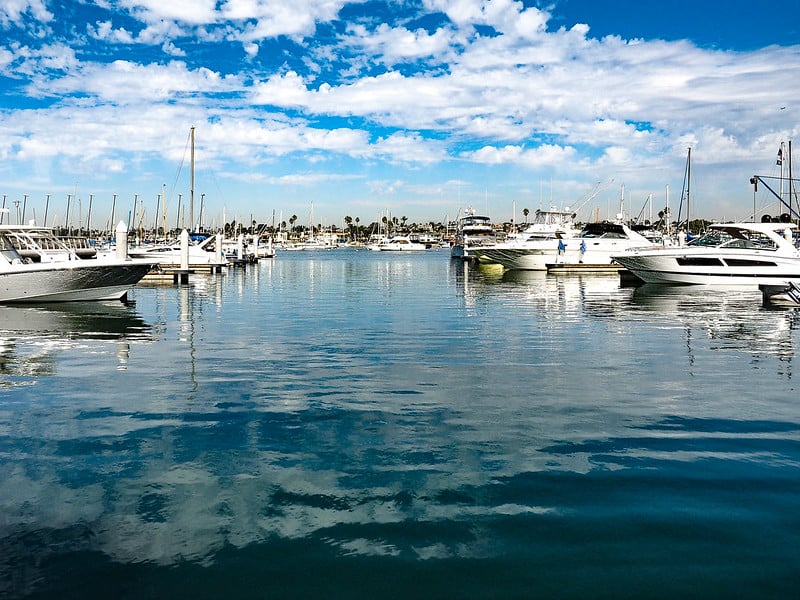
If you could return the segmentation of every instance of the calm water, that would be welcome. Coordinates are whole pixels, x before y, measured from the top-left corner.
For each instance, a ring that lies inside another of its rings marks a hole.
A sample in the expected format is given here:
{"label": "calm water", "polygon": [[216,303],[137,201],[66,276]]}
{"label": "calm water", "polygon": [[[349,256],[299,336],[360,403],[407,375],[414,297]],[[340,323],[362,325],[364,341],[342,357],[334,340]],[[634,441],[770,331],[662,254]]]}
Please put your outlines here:
{"label": "calm water", "polygon": [[516,275],[452,263],[445,251],[403,256],[341,250],[327,253],[283,253],[275,260],[214,277],[196,276],[189,287],[136,287],[130,303],[0,307],[0,597],[526,598],[793,597],[800,582],[800,419],[795,379],[798,312],[763,309],[759,293],[620,287],[616,277]]}

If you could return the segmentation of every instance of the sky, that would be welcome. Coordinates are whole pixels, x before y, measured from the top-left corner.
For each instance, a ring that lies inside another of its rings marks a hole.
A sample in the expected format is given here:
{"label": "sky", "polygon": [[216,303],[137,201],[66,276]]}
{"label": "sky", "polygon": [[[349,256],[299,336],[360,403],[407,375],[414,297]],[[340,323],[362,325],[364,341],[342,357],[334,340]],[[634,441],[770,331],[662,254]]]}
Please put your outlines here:
{"label": "sky", "polygon": [[[522,211],[553,206],[578,210],[580,219],[611,218],[621,210],[644,219],[669,205],[674,217],[684,205],[687,153],[691,147],[690,214],[694,218],[729,220],[782,212],[763,186],[754,192],[751,176],[780,177],[777,150],[796,136],[800,114],[800,9],[795,0],[662,0],[658,3],[627,0],[190,0],[0,0],[0,196],[6,207],[5,222],[109,226],[112,220],[155,222],[166,215],[169,226],[218,226],[227,221],[270,223],[297,217],[297,222],[340,226],[347,215],[365,225],[386,215],[420,223],[452,220],[470,206],[498,221],[523,220]],[[190,128],[195,132],[194,190],[190,182]]]}

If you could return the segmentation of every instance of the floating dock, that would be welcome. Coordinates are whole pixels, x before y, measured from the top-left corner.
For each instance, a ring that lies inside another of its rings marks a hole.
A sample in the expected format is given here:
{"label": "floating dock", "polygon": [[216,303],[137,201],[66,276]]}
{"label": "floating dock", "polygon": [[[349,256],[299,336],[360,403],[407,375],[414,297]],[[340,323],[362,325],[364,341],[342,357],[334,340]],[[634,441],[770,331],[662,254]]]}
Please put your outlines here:
{"label": "floating dock", "polygon": [[615,263],[600,264],[582,263],[548,263],[546,266],[547,272],[551,274],[616,274],[625,269],[622,265]]}

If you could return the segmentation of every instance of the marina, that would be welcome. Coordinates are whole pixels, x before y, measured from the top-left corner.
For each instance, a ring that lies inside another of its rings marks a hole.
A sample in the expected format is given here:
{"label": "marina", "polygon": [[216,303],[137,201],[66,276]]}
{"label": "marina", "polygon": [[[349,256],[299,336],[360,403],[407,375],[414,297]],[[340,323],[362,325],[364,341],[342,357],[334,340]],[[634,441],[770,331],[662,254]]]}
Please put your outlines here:
{"label": "marina", "polygon": [[4,88],[0,138],[0,600],[298,599],[397,600],[655,600],[795,597],[800,579],[800,420],[796,368],[800,338],[800,199],[792,148],[800,127],[790,83],[800,72],[797,1],[721,3],[465,0],[393,2],[71,2],[16,0],[0,3],[0,69]]}
{"label": "marina", "polygon": [[186,285],[135,285],[126,301],[0,306],[0,594],[4,597],[180,597],[517,598],[791,596],[800,570],[798,522],[800,431],[795,399],[799,312],[764,307],[758,288],[710,293],[708,286],[621,286],[619,274],[561,275],[538,271],[516,271],[451,259],[446,251],[396,253],[339,249],[288,253],[213,275],[193,276]]}

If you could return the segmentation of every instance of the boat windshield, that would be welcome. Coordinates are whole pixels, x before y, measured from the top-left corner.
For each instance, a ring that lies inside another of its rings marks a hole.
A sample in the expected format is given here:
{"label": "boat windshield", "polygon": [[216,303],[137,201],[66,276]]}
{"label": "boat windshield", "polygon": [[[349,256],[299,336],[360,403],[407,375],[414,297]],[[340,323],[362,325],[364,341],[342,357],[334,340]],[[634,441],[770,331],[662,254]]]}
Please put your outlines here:
{"label": "boat windshield", "polygon": [[707,231],[704,235],[689,242],[688,245],[706,247],[718,247],[744,249],[777,250],[775,242],[766,235],[760,232],[744,230],[735,230],[735,236],[730,231],[716,228]]}
{"label": "boat windshield", "polygon": [[623,239],[629,238],[621,224],[604,222],[599,222],[597,223],[589,223],[585,225],[580,234],[579,237],[584,238],[600,238]]}
{"label": "boat windshield", "polygon": [[9,263],[21,260],[22,258],[11,239],[7,236],[3,234],[0,234],[0,253]]}

